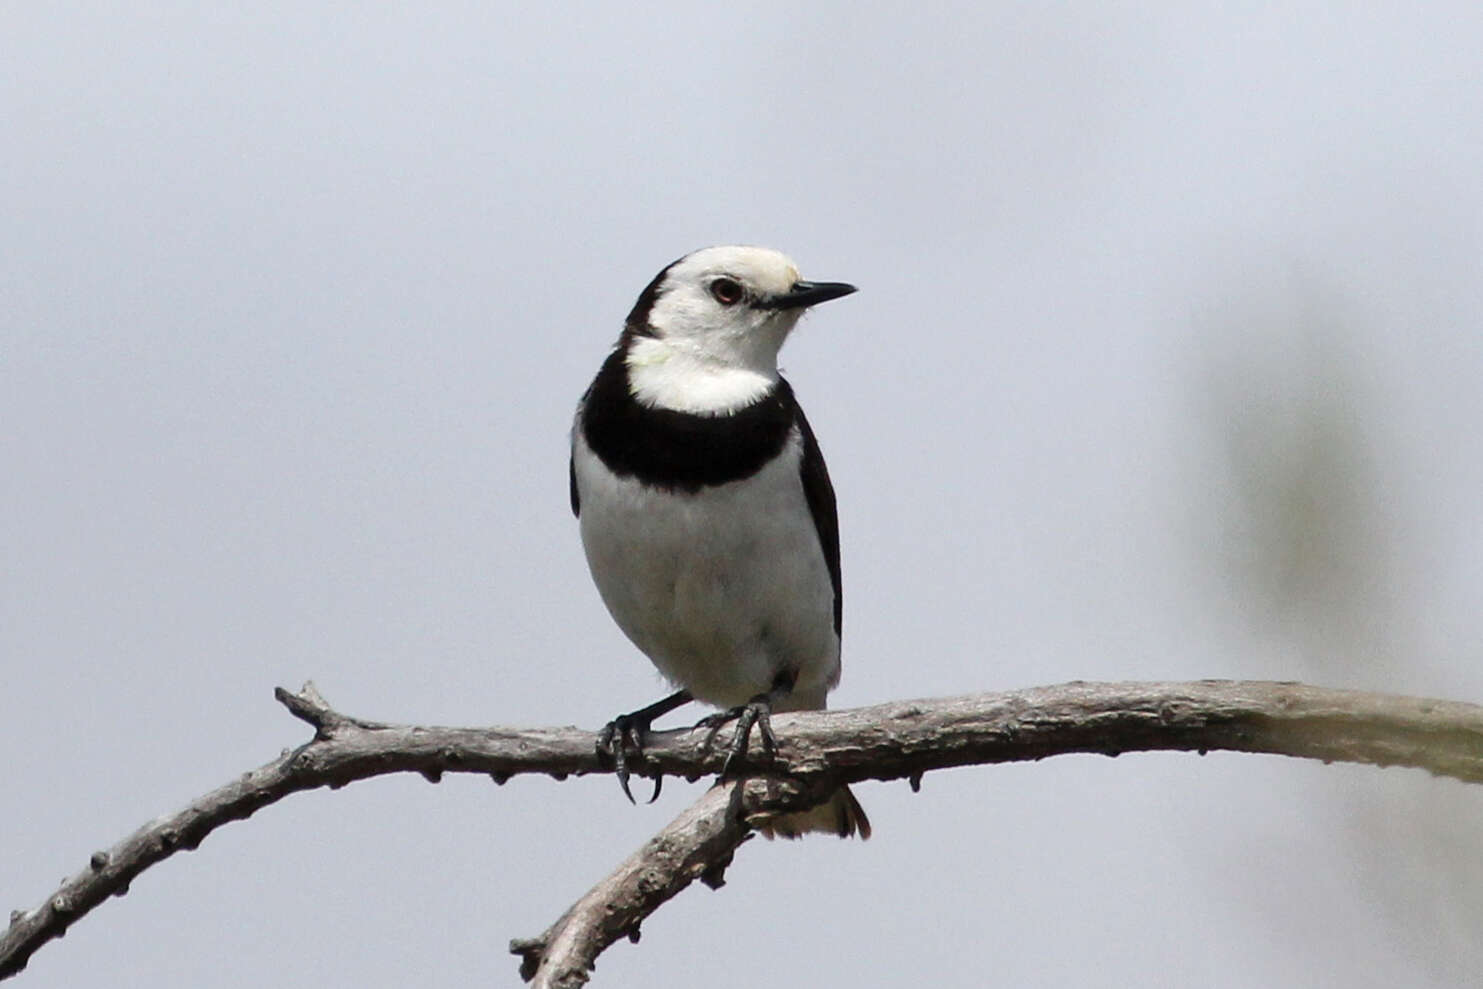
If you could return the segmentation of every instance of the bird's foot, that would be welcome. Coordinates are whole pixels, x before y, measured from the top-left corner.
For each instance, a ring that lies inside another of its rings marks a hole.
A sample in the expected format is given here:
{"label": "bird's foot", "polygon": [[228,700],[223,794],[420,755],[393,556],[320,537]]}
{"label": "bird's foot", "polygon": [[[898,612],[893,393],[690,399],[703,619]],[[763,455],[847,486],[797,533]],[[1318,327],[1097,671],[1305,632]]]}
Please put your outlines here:
{"label": "bird's foot", "polygon": [[[629,784],[631,774],[629,759],[630,752],[637,756],[637,761],[643,762],[642,737],[649,727],[648,723],[638,721],[631,714],[619,716],[605,725],[598,737],[597,746],[598,751],[611,757],[620,787],[631,803],[636,803]],[[658,797],[662,783],[662,775],[656,776],[654,791],[648,802],[652,803]]]}
{"label": "bird's foot", "polygon": [[[643,739],[655,719],[693,699],[687,691],[679,691],[662,700],[637,711],[618,716],[604,726],[599,734],[596,745],[598,752],[611,758],[620,787],[631,803],[636,803],[629,785],[631,755],[640,763],[644,762]],[[653,803],[661,793],[663,775],[656,771],[654,777],[654,789],[648,803]]]}
{"label": "bird's foot", "polygon": [[771,694],[760,694],[743,705],[703,717],[694,727],[709,729],[705,745],[710,746],[720,728],[732,721],[736,721],[736,728],[720,774],[726,777],[736,759],[745,758],[748,751],[751,731],[754,725],[758,728],[764,754],[770,760],[775,754],[778,745],[770,724],[771,704]]}

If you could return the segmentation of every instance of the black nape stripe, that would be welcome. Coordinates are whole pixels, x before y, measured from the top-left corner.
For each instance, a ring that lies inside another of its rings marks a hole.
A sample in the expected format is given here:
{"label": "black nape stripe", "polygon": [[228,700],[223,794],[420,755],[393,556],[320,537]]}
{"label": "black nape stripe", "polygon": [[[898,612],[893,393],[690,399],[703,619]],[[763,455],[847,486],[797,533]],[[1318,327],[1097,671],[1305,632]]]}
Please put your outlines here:
{"label": "black nape stripe", "polygon": [[657,335],[649,323],[650,314],[659,295],[660,287],[672,267],[684,259],[683,257],[671,263],[661,270],[641,292],[625,321],[623,335],[625,339],[637,336],[653,337]]}
{"label": "black nape stripe", "polygon": [[615,350],[604,363],[584,400],[581,427],[589,447],[615,475],[635,478],[652,486],[689,493],[752,476],[782,451],[795,425],[797,407],[791,389],[783,379],[768,396],[729,415],[706,416],[644,406],[630,393],[623,351]]}

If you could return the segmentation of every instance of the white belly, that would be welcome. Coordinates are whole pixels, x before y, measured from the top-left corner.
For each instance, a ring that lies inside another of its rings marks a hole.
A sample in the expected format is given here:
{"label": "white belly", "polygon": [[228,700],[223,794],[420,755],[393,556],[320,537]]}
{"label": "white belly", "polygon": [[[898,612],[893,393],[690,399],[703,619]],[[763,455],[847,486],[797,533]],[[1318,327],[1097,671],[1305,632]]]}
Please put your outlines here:
{"label": "white belly", "polygon": [[797,673],[793,693],[775,705],[776,710],[823,708],[826,691],[839,680],[839,640],[833,628],[833,588],[799,476],[801,441],[795,432],[780,456],[749,478],[690,494],[659,491],[609,473],[578,435],[574,449],[574,466],[580,499],[580,529],[587,560],[602,598],[618,625],[671,682],[690,691],[696,698],[721,707],[735,706],[769,690],[782,670]]}

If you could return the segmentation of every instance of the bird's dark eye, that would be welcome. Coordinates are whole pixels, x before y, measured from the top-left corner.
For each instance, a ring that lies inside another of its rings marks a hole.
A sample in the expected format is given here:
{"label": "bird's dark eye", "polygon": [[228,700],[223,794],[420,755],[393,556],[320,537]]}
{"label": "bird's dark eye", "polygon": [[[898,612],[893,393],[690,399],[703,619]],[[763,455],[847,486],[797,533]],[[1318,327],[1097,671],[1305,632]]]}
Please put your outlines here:
{"label": "bird's dark eye", "polygon": [[743,298],[744,292],[742,286],[734,279],[722,277],[714,280],[710,286],[711,295],[722,305],[729,306],[736,304]]}

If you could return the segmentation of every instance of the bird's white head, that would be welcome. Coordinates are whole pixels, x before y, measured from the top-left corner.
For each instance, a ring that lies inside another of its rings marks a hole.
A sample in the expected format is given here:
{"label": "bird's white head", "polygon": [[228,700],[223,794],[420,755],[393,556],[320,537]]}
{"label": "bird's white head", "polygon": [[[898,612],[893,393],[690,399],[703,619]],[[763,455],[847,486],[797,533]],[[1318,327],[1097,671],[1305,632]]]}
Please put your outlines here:
{"label": "bird's white head", "polygon": [[724,415],[757,401],[777,385],[777,353],[805,310],[813,305],[855,292],[855,287],[844,283],[804,281],[791,259],[777,251],[761,247],[725,246],[701,249],[669,265],[645,288],[629,317],[623,339],[631,392],[646,405],[692,413]]}

